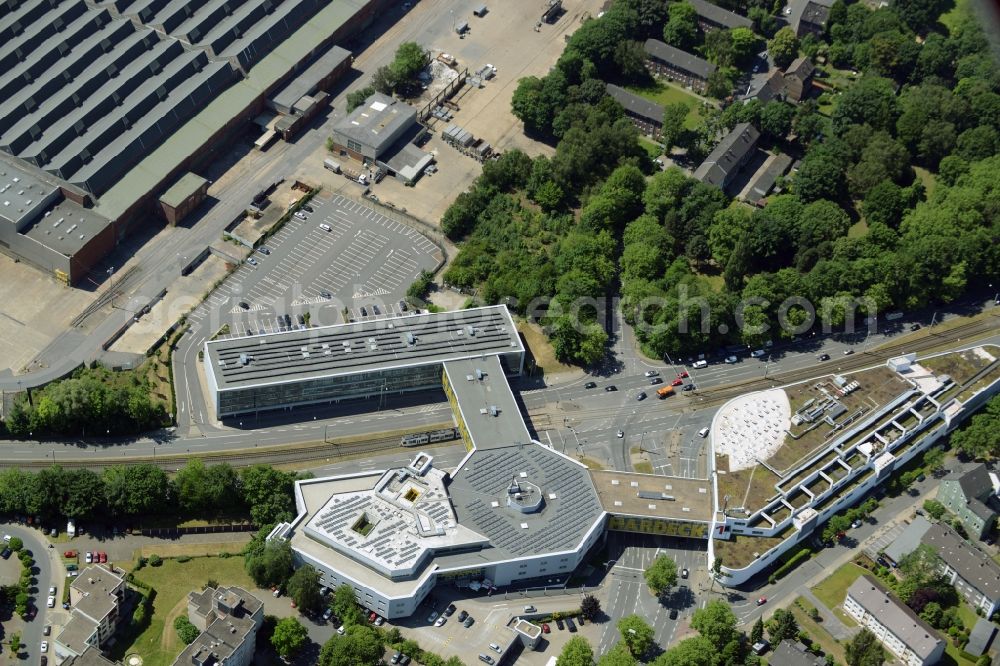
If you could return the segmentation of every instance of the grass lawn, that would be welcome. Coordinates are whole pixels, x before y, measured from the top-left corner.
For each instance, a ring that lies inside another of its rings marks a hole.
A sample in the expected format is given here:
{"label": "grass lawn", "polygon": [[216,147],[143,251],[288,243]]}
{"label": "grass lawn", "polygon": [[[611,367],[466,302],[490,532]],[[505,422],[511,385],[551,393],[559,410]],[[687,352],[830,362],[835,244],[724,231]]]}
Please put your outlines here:
{"label": "grass lawn", "polygon": [[940,20],[948,29],[950,33],[954,31],[959,21],[963,16],[968,15],[968,0],[955,0],[955,6],[949,11],[941,15]]}
{"label": "grass lawn", "polygon": [[654,473],[652,465],[649,461],[641,461],[633,464],[634,471],[638,473],[648,474],[652,474]]}
{"label": "grass lawn", "polygon": [[821,625],[807,615],[798,604],[800,603],[807,608],[811,608],[811,604],[806,600],[800,597],[793,605],[789,607],[795,617],[800,628],[808,633],[812,641],[820,644],[824,653],[833,655],[838,663],[846,663],[843,646]]}
{"label": "grass lawn", "polygon": [[852,563],[846,563],[818,585],[811,590],[821,602],[837,614],[840,619],[851,626],[857,624],[839,609],[845,598],[848,587],[867,570]]}
{"label": "grass lawn", "polygon": [[927,196],[929,198],[935,189],[936,183],[935,176],[925,168],[914,166],[914,171],[917,177],[925,187]]}
{"label": "grass lawn", "polygon": [[582,457],[578,457],[579,462],[586,466],[587,468],[595,470],[602,470],[606,467],[600,462],[594,459],[584,456],[580,456]]}
{"label": "grass lawn", "polygon": [[657,143],[645,136],[639,136],[639,141],[640,145],[647,153],[650,159],[655,159],[663,155],[663,147]]}
{"label": "grass lawn", "polygon": [[560,363],[555,357],[554,349],[539,326],[536,324],[518,320],[517,327],[530,351],[536,364],[537,368],[541,370],[543,375],[574,370],[574,367]]}
{"label": "grass lawn", "polygon": [[173,628],[174,618],[187,612],[187,593],[201,589],[210,578],[222,585],[240,585],[253,593],[257,588],[245,571],[242,557],[216,558],[218,557],[194,558],[186,563],[180,563],[175,560],[165,560],[160,567],[147,566],[134,573],[137,579],[151,586],[156,590],[151,621],[142,633],[134,637],[127,636],[124,632],[119,635],[119,641],[112,649],[112,659],[119,660],[129,653],[138,653],[143,659],[144,666],[170,666],[184,646]]}
{"label": "grass lawn", "polygon": [[685,120],[685,127],[690,130],[698,127],[702,121],[701,109],[702,101],[697,97],[676,86],[657,80],[653,85],[647,87],[629,86],[628,90],[660,105],[665,106],[679,102],[683,103],[688,106],[688,114]]}
{"label": "grass lawn", "polygon": [[867,223],[862,219],[851,226],[848,231],[848,238],[859,238],[864,236],[868,231]]}

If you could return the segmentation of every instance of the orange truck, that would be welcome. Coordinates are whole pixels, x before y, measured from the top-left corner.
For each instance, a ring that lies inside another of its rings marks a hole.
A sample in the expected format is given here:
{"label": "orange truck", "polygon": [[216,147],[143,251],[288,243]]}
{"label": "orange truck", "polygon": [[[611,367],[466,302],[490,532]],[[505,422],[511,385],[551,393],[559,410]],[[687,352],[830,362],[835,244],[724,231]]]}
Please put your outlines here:
{"label": "orange truck", "polygon": [[661,388],[657,390],[657,394],[659,399],[664,399],[673,394],[674,394],[674,387],[669,385]]}

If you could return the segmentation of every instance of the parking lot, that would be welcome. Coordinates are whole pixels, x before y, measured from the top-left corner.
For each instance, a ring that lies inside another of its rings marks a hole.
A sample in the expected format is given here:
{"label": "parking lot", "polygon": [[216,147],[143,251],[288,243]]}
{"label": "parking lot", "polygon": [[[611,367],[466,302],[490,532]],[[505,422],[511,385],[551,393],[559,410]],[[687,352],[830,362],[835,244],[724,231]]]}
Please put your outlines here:
{"label": "parking lot", "polygon": [[[443,258],[440,249],[419,232],[368,207],[338,195],[314,198],[309,205],[312,211],[303,210],[289,221],[239,268],[192,316],[199,321],[215,310],[224,314],[220,321],[230,325],[229,335],[270,333],[302,324],[300,318],[308,311],[311,325],[331,324],[342,320],[344,309],[352,319],[401,314],[406,291],[422,270],[434,270]],[[282,322],[278,315],[290,314],[289,321]]]}

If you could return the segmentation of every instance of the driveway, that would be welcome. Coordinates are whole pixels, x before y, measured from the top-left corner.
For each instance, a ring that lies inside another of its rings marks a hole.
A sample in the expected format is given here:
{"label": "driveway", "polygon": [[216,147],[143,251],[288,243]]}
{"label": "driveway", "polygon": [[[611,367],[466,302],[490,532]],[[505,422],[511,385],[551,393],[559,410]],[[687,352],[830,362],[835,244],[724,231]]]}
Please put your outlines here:
{"label": "driveway", "polygon": [[[37,614],[33,620],[25,622],[16,617],[9,621],[5,629],[5,639],[15,631],[20,631],[23,647],[20,654],[26,655],[27,663],[38,664],[40,655],[40,644],[43,639],[42,631],[45,624],[52,624],[57,615],[66,615],[60,608],[58,613],[46,607],[47,589],[54,584],[60,590],[56,600],[60,599],[62,583],[66,578],[56,548],[49,548],[49,542],[37,530],[16,524],[5,523],[0,526],[1,533],[22,539],[25,548],[32,551],[36,564],[35,584],[30,597],[29,604],[37,608]],[[15,563],[15,555],[8,562]],[[45,640],[52,641],[52,635]]]}

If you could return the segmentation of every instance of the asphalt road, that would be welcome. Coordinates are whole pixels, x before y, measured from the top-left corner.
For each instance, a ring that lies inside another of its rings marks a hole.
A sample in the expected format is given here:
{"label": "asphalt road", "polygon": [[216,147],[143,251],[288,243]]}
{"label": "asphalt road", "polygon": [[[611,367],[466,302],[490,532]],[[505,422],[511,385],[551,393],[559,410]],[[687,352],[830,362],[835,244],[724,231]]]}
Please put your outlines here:
{"label": "asphalt road", "polygon": [[[47,617],[49,610],[46,606],[48,588],[53,584],[53,569],[50,559],[53,549],[49,549],[46,542],[41,538],[36,530],[13,524],[5,523],[0,526],[0,532],[21,538],[25,548],[32,551],[38,573],[35,576],[36,582],[29,604],[37,608],[37,614],[33,620],[23,623],[21,634],[22,647],[21,654],[26,657],[26,663],[38,664],[41,653],[40,644],[43,638],[51,643],[48,651],[52,651],[52,637],[43,637],[43,627],[48,624]],[[8,621],[3,641],[6,643],[11,632]],[[15,556],[11,556],[10,562],[15,561]],[[57,587],[62,587],[57,583]]]}
{"label": "asphalt road", "polygon": [[[604,655],[621,639],[615,622],[622,617],[636,613],[654,628],[655,642],[660,646],[670,646],[677,628],[698,606],[697,586],[706,578],[705,569],[706,545],[704,541],[671,538],[649,535],[609,532],[607,546],[608,555],[604,611],[612,620],[603,624],[601,638],[596,653]],[[675,561],[678,571],[678,585],[660,600],[649,592],[643,576],[645,571],[659,555],[666,555]],[[690,574],[687,579],[680,578],[680,571],[687,568]],[[677,610],[677,619],[670,619],[671,610]]]}

